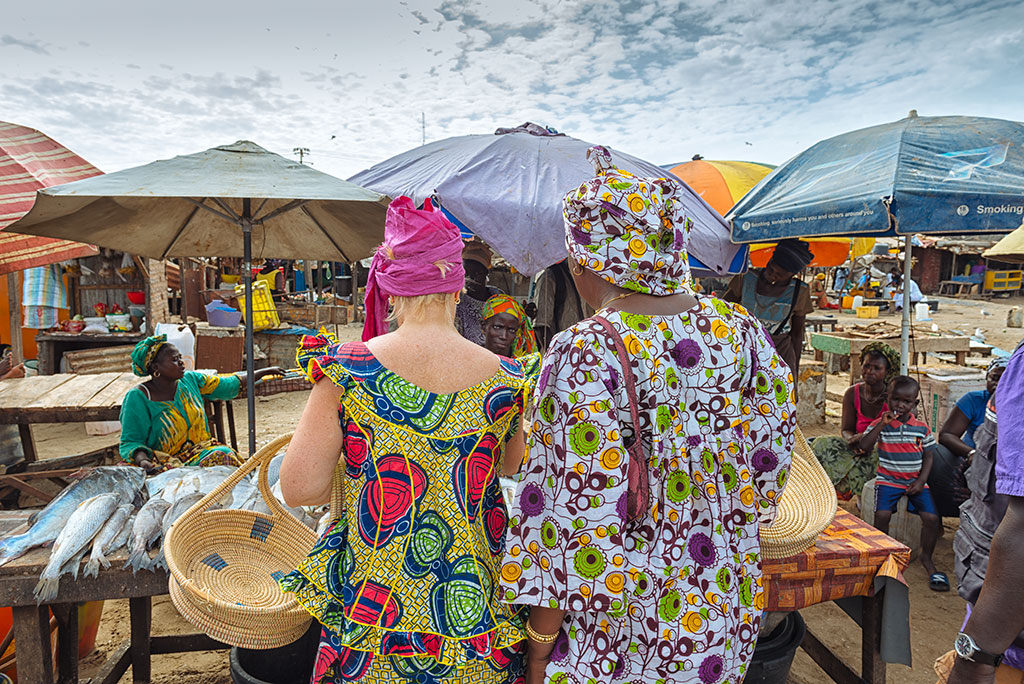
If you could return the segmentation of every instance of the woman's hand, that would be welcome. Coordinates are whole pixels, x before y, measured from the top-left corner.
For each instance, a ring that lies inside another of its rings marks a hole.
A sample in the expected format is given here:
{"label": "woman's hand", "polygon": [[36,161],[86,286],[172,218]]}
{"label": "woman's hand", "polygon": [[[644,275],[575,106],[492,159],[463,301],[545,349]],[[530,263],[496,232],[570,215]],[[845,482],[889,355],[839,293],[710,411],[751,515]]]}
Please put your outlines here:
{"label": "woman's hand", "polygon": [[545,684],[545,673],[547,665],[550,662],[552,653],[554,648],[554,644],[541,644],[528,638],[525,680],[525,684]]}
{"label": "woman's hand", "polygon": [[267,376],[282,376],[286,375],[286,371],[284,369],[275,366],[262,369],[255,371],[254,376],[254,380],[258,381]]}

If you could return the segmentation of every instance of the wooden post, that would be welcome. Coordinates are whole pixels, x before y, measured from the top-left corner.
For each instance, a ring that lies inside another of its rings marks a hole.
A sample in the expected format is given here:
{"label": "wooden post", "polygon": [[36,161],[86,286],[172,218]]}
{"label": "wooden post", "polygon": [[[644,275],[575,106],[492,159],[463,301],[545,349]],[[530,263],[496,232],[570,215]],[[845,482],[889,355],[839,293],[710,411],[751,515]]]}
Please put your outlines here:
{"label": "wooden post", "polygon": [[147,327],[146,334],[152,335],[157,323],[167,322],[169,317],[167,286],[167,280],[164,261],[147,259],[146,268],[147,275],[146,282],[146,311]]}
{"label": "wooden post", "polygon": [[51,657],[51,648],[49,624],[49,612],[46,606],[13,606],[13,629],[18,651],[18,667],[19,681],[36,682],[40,684],[51,684],[53,680],[53,665]]}
{"label": "wooden post", "polygon": [[132,666],[132,678],[135,683],[149,682],[151,678],[151,635],[152,601],[151,595],[129,599],[131,644],[130,649],[130,658]]}
{"label": "wooden post", "polygon": [[21,287],[17,272],[7,274],[8,299],[12,356],[12,361],[16,365],[24,361],[24,351],[21,331],[22,327],[21,314]]}

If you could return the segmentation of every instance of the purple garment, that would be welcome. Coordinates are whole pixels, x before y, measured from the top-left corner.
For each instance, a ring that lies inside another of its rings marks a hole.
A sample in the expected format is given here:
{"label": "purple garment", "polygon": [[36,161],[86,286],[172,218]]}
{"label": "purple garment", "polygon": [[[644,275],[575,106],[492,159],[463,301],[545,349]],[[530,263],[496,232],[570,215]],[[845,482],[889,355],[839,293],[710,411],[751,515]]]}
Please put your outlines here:
{"label": "purple garment", "polygon": [[[1013,420],[1000,423],[995,470],[996,481],[995,492],[1010,496],[1024,496],[1024,421]],[[996,393],[996,407],[999,415],[1018,416],[1024,415],[1024,346],[1020,346],[1014,351],[1006,370],[1000,380]]]}

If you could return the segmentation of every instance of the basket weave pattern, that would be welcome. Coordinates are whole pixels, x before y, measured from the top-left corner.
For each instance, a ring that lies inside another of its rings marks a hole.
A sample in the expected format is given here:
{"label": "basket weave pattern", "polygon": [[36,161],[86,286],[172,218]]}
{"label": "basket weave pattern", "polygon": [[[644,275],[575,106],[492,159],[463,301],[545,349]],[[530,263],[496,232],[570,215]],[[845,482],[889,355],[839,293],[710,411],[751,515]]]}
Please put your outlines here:
{"label": "basket weave pattern", "polygon": [[[251,649],[268,649],[291,643],[305,632],[311,620],[310,614],[290,595],[280,590],[278,580],[296,567],[315,545],[315,533],[290,514],[271,493],[267,481],[267,468],[274,455],[290,441],[292,434],[279,437],[261,449],[225,481],[187,511],[174,523],[166,535],[164,549],[170,573],[169,590],[173,603],[186,620],[212,637],[234,646]],[[207,510],[227,495],[240,480],[257,467],[259,490],[271,511],[271,515],[245,510]],[[332,496],[332,509],[338,497]]]}
{"label": "basket weave pattern", "polygon": [[778,503],[775,519],[772,524],[759,530],[762,559],[779,559],[795,555],[812,547],[821,531],[831,523],[836,513],[837,502],[835,489],[798,426],[795,430],[794,449],[788,479],[788,485]]}

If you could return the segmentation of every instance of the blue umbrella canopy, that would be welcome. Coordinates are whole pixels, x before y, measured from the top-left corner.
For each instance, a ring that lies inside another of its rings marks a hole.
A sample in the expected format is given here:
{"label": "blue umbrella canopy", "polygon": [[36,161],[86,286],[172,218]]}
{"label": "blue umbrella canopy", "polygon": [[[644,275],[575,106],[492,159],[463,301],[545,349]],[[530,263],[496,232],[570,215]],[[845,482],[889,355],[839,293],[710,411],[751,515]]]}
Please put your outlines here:
{"label": "blue umbrella canopy", "polygon": [[[399,154],[353,176],[348,181],[391,197],[406,195],[418,203],[431,196],[464,231],[479,236],[519,271],[529,276],[567,257],[561,202],[567,192],[595,175],[585,153],[592,144],[531,123],[519,127],[498,129],[494,134],[460,136],[437,141]],[[745,267],[746,248],[731,244],[726,221],[692,190],[684,201],[688,214],[693,221],[688,248],[694,275],[740,273]],[[641,176],[676,178],[661,167],[612,149],[613,162],[622,169]]]}
{"label": "blue umbrella canopy", "polygon": [[794,237],[839,235],[886,236],[920,233],[941,234],[998,233],[1011,231],[1020,223],[1024,207],[1024,123],[969,116],[919,117],[913,112],[906,119],[843,134],[820,142],[778,167],[749,192],[728,214],[733,242],[746,243]]}

